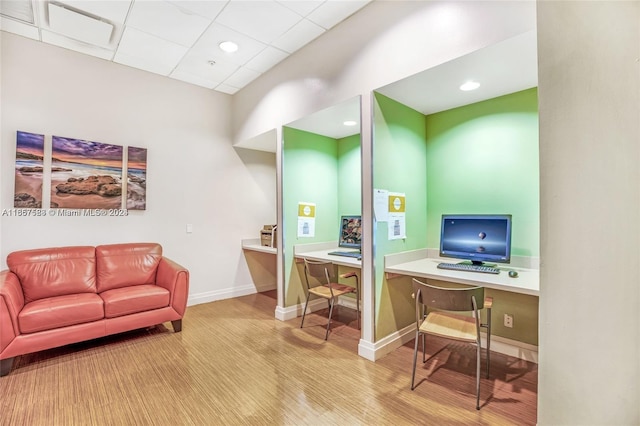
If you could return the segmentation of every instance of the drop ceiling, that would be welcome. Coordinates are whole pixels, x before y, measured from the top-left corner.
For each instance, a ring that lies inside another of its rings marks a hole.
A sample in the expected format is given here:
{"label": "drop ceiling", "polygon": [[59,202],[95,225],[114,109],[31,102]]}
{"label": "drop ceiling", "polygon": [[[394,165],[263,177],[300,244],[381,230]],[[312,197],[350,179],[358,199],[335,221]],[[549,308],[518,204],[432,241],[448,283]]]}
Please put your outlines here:
{"label": "drop ceiling", "polygon": [[[150,0],[0,0],[0,30],[26,37],[117,63],[229,94],[233,94],[281,61],[366,5],[370,0],[204,0],[198,1],[182,0],[172,1]],[[239,46],[236,53],[228,53],[220,50],[219,43],[232,40]]]}

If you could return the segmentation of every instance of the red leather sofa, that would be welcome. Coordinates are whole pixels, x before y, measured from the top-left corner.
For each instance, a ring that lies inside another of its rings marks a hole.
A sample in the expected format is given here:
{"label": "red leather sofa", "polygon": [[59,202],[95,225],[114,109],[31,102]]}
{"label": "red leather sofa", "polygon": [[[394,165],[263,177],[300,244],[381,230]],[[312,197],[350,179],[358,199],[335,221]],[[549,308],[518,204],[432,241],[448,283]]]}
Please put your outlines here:
{"label": "red leather sofa", "polygon": [[131,243],[112,245],[63,247],[16,251],[7,256],[8,269],[0,273],[0,377],[8,374],[12,367],[14,357],[25,354],[171,321],[175,333],[180,331],[188,297],[189,271],[163,256],[161,245],[153,243]]}

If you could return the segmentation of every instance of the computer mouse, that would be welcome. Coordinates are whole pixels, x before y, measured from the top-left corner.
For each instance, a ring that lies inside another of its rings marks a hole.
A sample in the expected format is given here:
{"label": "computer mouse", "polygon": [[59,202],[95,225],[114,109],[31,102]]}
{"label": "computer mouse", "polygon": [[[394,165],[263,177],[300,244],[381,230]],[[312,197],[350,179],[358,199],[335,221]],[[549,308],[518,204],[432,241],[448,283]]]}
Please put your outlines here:
{"label": "computer mouse", "polygon": [[509,277],[514,278],[518,277],[518,272],[513,270],[510,270],[508,273]]}

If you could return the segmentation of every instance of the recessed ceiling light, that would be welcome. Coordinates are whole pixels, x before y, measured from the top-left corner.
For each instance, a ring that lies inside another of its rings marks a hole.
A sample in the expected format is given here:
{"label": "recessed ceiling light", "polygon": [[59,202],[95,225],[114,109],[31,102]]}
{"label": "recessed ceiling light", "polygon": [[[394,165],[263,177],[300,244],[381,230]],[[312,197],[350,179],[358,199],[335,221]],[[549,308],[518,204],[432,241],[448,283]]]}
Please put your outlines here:
{"label": "recessed ceiling light", "polygon": [[219,44],[220,49],[224,51],[224,52],[231,53],[236,52],[238,49],[238,44],[235,43],[231,41],[224,41]]}
{"label": "recessed ceiling light", "polygon": [[466,82],[460,86],[460,90],[465,91],[469,91],[477,89],[480,85],[481,84],[475,81],[468,81]]}
{"label": "recessed ceiling light", "polygon": [[351,120],[348,120],[343,122],[343,124],[346,126],[354,126],[358,123],[355,121]]}

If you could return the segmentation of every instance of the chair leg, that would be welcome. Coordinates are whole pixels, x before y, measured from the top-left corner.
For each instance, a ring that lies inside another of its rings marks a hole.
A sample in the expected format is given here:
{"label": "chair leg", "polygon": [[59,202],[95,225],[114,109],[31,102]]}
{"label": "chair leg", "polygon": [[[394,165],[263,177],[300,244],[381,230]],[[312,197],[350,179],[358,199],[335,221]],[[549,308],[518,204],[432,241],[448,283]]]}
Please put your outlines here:
{"label": "chair leg", "polygon": [[415,376],[417,357],[418,347],[418,341],[420,337],[420,334],[417,330],[416,332],[414,350],[413,364],[412,371],[411,390],[414,390],[414,386]]}
{"label": "chair leg", "polygon": [[325,336],[325,340],[328,340],[328,336],[331,322],[332,314],[334,303],[333,299],[332,299],[330,300],[329,301],[329,306],[330,306],[329,310],[329,314],[326,332]]}
{"label": "chair leg", "polygon": [[359,304],[360,295],[359,290],[356,294],[357,310],[357,320],[358,328],[360,331],[361,327],[361,316]]}
{"label": "chair leg", "polygon": [[172,325],[173,328],[175,333],[180,332],[182,328],[182,319],[178,319],[180,320],[175,320],[171,321]]}
{"label": "chair leg", "polygon": [[491,357],[491,336],[488,332],[487,335],[487,380],[489,377],[489,370],[491,363],[490,361]]}
{"label": "chair leg", "polygon": [[307,309],[310,296],[308,294],[306,300],[305,305],[303,310],[303,314],[300,327],[301,329],[303,326],[304,321]]}
{"label": "chair leg", "polygon": [[480,391],[480,377],[481,355],[481,346],[479,341],[477,345],[476,366],[476,410],[480,410],[480,403],[479,405],[480,397],[479,393]]}
{"label": "chair leg", "polygon": [[491,332],[490,327],[487,332],[487,339],[486,356],[487,360],[486,361],[487,365],[486,366],[486,377],[489,378],[490,370],[490,336]]}
{"label": "chair leg", "polygon": [[425,363],[426,361],[426,335],[424,334],[422,334],[422,362]]}

